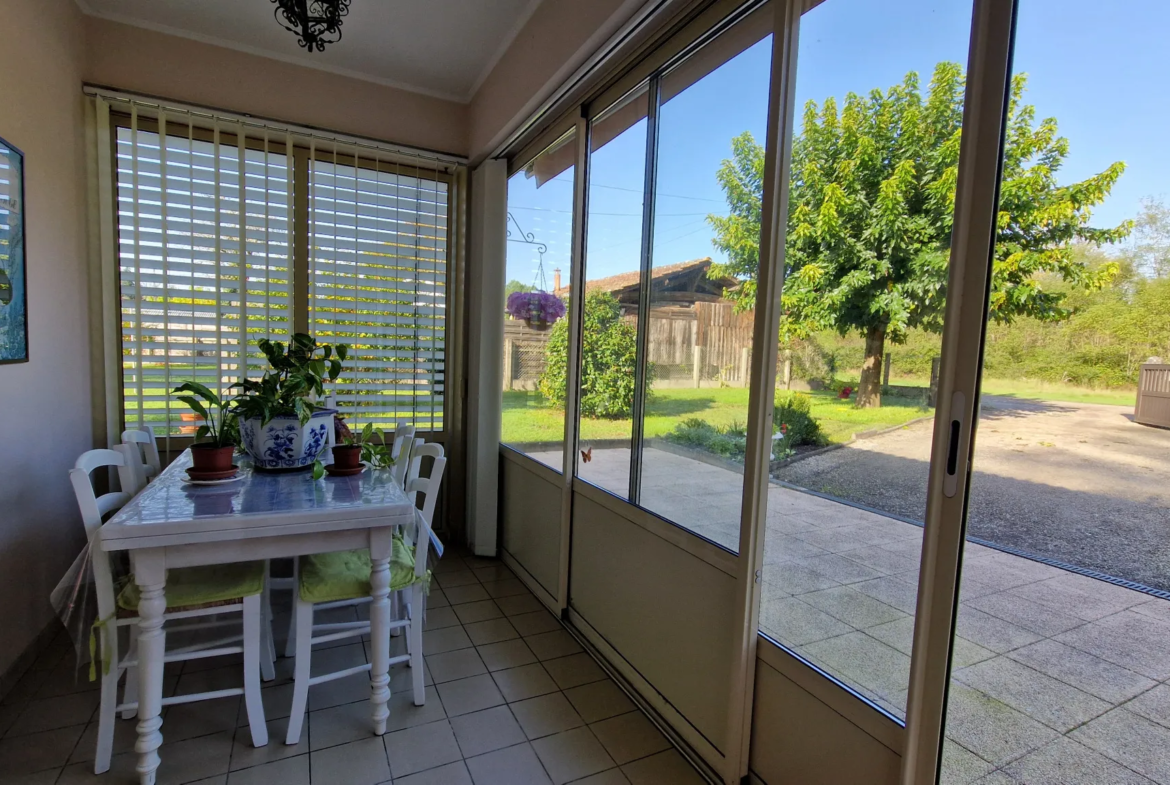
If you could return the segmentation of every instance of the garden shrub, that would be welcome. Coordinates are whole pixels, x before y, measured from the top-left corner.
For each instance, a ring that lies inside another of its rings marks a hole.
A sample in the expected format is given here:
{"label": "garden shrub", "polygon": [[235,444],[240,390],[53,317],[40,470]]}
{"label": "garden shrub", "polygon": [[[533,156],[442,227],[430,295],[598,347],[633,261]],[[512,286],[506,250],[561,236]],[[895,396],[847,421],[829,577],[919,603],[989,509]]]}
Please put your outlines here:
{"label": "garden shrub", "polygon": [[[619,302],[606,292],[586,293],[584,312],[580,414],[586,417],[615,419],[631,416],[635,389],[636,353],[636,325],[622,319]],[[552,328],[545,352],[546,366],[540,380],[540,391],[549,402],[558,407],[565,406],[569,319],[559,319]],[[653,364],[647,364],[647,389],[653,383],[655,376]]]}
{"label": "garden shrub", "polygon": [[795,392],[778,392],[775,399],[774,420],[774,430],[784,430],[786,446],[790,448],[805,445],[823,445],[826,440],[818,422],[811,414],[812,399],[809,395]]}
{"label": "garden shrub", "polygon": [[704,420],[696,418],[688,418],[675,427],[665,438],[673,443],[696,448],[733,460],[742,462],[746,451],[746,430],[740,423],[734,423],[724,428],[716,427]]}

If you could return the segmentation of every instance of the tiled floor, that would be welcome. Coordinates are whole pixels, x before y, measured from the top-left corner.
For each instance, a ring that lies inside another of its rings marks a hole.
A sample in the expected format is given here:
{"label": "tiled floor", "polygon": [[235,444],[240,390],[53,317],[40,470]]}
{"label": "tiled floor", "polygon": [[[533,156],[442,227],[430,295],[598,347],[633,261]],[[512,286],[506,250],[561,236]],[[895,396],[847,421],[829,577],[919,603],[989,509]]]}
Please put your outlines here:
{"label": "tiled floor", "polygon": [[[968,544],[965,557],[944,762],[943,785],[1012,783],[1078,785],[1130,783],[1170,785],[1170,601],[975,544]],[[922,528],[809,494],[774,486],[769,490],[760,629],[897,716],[904,717],[916,601]],[[649,449],[642,494],[647,507],[730,549],[737,548],[742,475],[662,450]],[[589,481],[620,490],[628,475],[629,450],[595,450],[587,469]]]}
{"label": "tiled floor", "polygon": [[[282,743],[291,699],[292,660],[278,659],[277,679],[262,690],[271,742],[262,749],[252,748],[241,697],[166,708],[159,784],[273,785],[520,785],[575,782],[584,785],[685,785],[703,782],[677,751],[577,643],[509,571],[499,562],[448,555],[440,564],[429,600],[425,634],[427,700],[424,707],[412,706],[406,665],[393,668],[389,729],[382,739],[370,734],[368,677],[361,675],[312,687],[308,719],[300,743],[292,748]],[[0,785],[63,785],[135,783],[134,721],[118,721],[112,770],[101,777],[92,773],[98,699],[96,684],[74,679],[71,648],[62,637],[0,703]],[[240,667],[228,661],[194,661],[169,673],[165,688],[173,693],[240,685]],[[367,661],[364,643],[314,649],[313,669],[336,669]],[[278,639],[287,627],[286,612],[275,620]]]}

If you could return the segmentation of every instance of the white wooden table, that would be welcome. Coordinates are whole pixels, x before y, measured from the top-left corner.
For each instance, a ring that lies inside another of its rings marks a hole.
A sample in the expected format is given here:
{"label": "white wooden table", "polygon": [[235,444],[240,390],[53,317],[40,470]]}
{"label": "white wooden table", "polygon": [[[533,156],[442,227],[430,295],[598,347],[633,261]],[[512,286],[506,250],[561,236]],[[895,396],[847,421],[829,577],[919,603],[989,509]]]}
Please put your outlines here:
{"label": "white wooden table", "polygon": [[142,785],[154,785],[160,761],[163,674],[165,590],[166,569],[171,568],[266,559],[369,547],[373,566],[371,582],[371,701],[374,734],[385,733],[389,695],[389,562],[394,528],[413,522],[415,509],[387,471],[368,471],[354,477],[313,479],[308,471],[278,474],[253,472],[247,458],[236,457],[243,477],[235,483],[216,486],[193,486],[182,481],[192,460],[187,450],[100,529],[103,551],[128,551],[135,580],[140,589],[138,644],[139,701],[137,731],[138,771]]}

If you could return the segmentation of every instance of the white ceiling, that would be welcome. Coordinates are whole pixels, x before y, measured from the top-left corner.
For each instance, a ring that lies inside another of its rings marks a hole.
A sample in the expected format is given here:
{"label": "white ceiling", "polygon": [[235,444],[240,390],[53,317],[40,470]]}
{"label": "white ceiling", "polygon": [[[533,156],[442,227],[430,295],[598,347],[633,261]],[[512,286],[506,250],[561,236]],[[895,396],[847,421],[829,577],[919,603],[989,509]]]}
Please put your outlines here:
{"label": "white ceiling", "polygon": [[322,51],[309,53],[299,46],[295,35],[281,27],[274,18],[275,4],[270,0],[76,0],[87,14],[405,89],[460,102],[468,101],[537,7],[541,0],[352,0],[349,13],[343,20],[341,40]]}

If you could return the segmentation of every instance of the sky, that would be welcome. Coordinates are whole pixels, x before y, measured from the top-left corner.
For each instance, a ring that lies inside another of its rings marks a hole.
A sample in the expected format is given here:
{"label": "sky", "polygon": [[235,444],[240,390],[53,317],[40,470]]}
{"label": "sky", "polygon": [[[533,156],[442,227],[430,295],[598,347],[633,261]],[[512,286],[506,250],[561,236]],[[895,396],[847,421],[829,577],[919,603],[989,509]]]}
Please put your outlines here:
{"label": "sky", "polygon": [[[1055,116],[1071,150],[1058,180],[1066,184],[1093,175],[1118,160],[1128,167],[1106,202],[1094,209],[1094,226],[1112,226],[1137,215],[1144,197],[1170,197],[1170,158],[1161,142],[1170,126],[1170,104],[1165,93],[1170,57],[1164,38],[1170,27],[1170,3],[1151,0],[1104,4],[1096,0],[1021,0],[1013,68],[1030,76],[1025,101],[1036,106],[1038,118]],[[726,215],[727,207],[715,173],[731,152],[730,139],[746,130],[762,143],[765,133],[771,41],[764,39],[666,103],[661,110],[653,264],[664,265],[706,256],[722,258],[711,242],[713,234],[705,219],[708,214]],[[827,0],[802,18],[797,71],[797,124],[804,102],[893,86],[914,70],[925,88],[935,63],[948,59],[966,66],[972,6],[962,0]],[[590,280],[637,269],[640,254],[646,125],[644,120],[592,154],[586,276]],[[539,286],[537,247],[519,242],[518,226],[548,247],[542,258],[549,289],[556,267],[568,283],[573,173],[570,169],[538,188],[535,180],[518,173],[509,183],[510,231],[507,278]]]}

